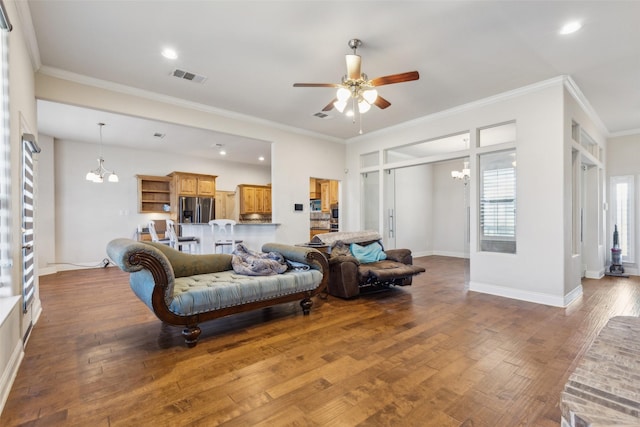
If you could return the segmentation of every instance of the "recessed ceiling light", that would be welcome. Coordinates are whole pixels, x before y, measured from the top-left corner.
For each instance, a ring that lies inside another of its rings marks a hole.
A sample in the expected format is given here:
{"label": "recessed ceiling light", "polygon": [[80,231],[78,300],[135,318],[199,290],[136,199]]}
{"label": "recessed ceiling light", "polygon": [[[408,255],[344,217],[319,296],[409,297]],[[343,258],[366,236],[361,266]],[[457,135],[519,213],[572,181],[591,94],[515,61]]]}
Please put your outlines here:
{"label": "recessed ceiling light", "polygon": [[260,161],[264,161],[266,159],[262,156],[261,156],[257,159]]}
{"label": "recessed ceiling light", "polygon": [[161,55],[168,59],[177,59],[178,56],[176,51],[174,49],[168,48],[164,48]]}
{"label": "recessed ceiling light", "polygon": [[220,149],[219,154],[223,156],[227,154],[225,150],[221,150]]}
{"label": "recessed ceiling light", "polygon": [[579,21],[573,21],[564,25],[561,29],[559,33],[562,35],[566,35],[571,34],[581,29],[582,25]]}

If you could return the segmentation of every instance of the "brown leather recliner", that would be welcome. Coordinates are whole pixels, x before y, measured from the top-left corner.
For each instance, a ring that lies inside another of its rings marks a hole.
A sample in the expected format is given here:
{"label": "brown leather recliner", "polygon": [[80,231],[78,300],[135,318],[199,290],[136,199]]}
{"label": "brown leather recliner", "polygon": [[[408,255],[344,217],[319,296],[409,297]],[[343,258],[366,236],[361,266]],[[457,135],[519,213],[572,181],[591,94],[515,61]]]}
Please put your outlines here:
{"label": "brown leather recliner", "polygon": [[[366,246],[376,243],[382,245],[378,232],[359,235],[354,236],[355,233],[329,233],[330,235],[317,235],[317,241],[323,241],[331,245],[329,260],[329,267],[330,273],[328,285],[328,294],[343,298],[352,298],[358,296],[363,289],[411,285],[413,276],[426,270],[412,264],[412,255],[410,249],[392,249],[384,251],[386,259],[374,262],[362,263],[351,254],[348,248],[350,243],[356,243],[361,246]],[[362,238],[369,238],[376,237],[372,240],[362,241]],[[342,236],[346,240],[339,240]]]}

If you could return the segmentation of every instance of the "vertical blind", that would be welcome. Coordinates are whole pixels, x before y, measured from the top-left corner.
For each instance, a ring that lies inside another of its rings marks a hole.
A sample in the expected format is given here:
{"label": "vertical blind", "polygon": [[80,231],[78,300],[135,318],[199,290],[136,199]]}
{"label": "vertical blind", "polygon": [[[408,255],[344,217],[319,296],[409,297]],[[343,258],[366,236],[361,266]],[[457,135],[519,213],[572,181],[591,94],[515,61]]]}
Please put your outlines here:
{"label": "vertical blind", "polygon": [[515,174],[515,168],[483,170],[480,206],[480,223],[483,236],[504,238],[505,237],[511,238],[515,237],[515,201],[516,197]]}
{"label": "vertical blind", "polygon": [[22,169],[23,173],[22,204],[22,229],[23,239],[22,243],[23,251],[23,310],[27,310],[34,296],[35,289],[34,262],[34,252],[33,248],[34,240],[34,171],[33,162],[34,142],[23,137],[23,160]]}

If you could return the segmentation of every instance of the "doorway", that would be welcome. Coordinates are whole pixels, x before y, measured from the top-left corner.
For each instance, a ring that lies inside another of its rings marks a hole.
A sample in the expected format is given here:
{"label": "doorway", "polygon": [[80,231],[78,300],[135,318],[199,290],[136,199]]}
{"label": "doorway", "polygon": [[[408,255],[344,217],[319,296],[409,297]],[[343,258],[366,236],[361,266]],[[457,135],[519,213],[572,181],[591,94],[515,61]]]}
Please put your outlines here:
{"label": "doorway", "polygon": [[310,222],[310,241],[315,235],[339,231],[340,218],[339,203],[339,181],[329,179],[310,177],[309,182],[309,200]]}

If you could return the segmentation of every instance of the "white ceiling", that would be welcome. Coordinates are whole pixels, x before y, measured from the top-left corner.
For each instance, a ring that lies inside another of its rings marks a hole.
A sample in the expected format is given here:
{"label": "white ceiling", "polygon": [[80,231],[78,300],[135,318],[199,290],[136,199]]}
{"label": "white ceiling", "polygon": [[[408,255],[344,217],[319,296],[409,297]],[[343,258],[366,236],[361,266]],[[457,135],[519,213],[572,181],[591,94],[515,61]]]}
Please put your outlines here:
{"label": "white ceiling", "polygon": [[[43,73],[72,73],[148,91],[340,139],[356,138],[359,125],[334,111],[325,119],[314,117],[335,95],[332,88],[293,88],[295,82],[337,83],[345,72],[344,54],[352,53],[346,44],[350,38],[361,38],[362,69],[370,78],[414,70],[418,70],[421,80],[379,87],[379,93],[393,104],[383,111],[375,107],[363,117],[363,132],[370,132],[562,75],[573,77],[610,134],[640,131],[640,1],[216,1],[102,1],[28,0]],[[96,122],[113,120],[94,117],[39,103],[39,131],[58,137],[90,140],[97,135]],[[208,77],[203,85],[169,76],[176,67]],[[220,135],[200,136],[190,149],[202,156]],[[119,140],[126,144],[152,144],[147,133],[163,130],[159,123],[150,123],[145,136]],[[581,20],[583,29],[565,37],[557,33],[568,20]],[[172,46],[180,56],[173,62],[159,55],[163,47]]]}

